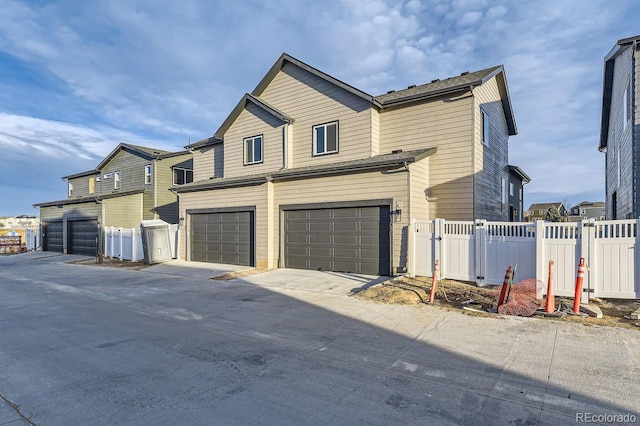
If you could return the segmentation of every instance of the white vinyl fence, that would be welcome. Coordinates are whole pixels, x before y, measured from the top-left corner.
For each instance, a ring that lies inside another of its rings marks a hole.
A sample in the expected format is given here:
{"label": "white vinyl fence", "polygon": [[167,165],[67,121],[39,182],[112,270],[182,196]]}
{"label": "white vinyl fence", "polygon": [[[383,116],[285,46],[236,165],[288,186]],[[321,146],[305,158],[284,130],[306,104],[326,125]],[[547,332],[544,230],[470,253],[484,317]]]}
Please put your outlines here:
{"label": "white vinyl fence", "polygon": [[35,228],[31,229],[26,229],[26,236],[25,240],[27,250],[30,251],[37,250],[41,245],[41,235],[40,228]]}
{"label": "white vinyl fence", "polygon": [[561,296],[574,296],[578,260],[583,257],[587,266],[583,284],[585,301],[589,297],[600,297],[634,299],[640,298],[640,268],[635,268],[640,256],[638,229],[640,220],[586,221],[575,223],[555,223],[540,221],[529,223],[474,221],[448,221],[437,219],[432,221],[412,223],[412,257],[409,268],[410,275],[431,276],[436,259],[440,263],[439,277],[492,285],[502,284],[507,266],[517,266],[515,281],[528,278],[535,278],[542,282],[546,293],[549,260],[554,260],[553,275],[554,294]]}
{"label": "white vinyl fence", "polygon": [[104,239],[105,257],[119,258],[121,260],[139,261],[144,259],[141,234],[140,229],[132,228],[124,228],[106,227],[104,230]]}

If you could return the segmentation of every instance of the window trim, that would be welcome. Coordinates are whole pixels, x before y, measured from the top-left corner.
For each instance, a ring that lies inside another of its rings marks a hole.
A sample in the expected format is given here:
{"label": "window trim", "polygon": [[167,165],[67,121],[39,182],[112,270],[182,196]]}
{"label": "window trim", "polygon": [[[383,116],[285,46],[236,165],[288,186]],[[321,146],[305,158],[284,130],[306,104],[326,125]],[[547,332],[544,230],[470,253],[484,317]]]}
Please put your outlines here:
{"label": "window trim", "polygon": [[73,195],[73,184],[72,182],[68,182],[68,197],[74,196]]}
{"label": "window trim", "polygon": [[[172,178],[172,184],[175,185],[181,185],[193,182],[193,169],[191,169],[180,167],[173,167]],[[180,184],[176,183],[175,174],[176,170],[180,170],[183,172],[184,176],[184,183]],[[187,172],[191,172],[192,174],[192,178],[190,182],[188,181],[187,176]]]}
{"label": "window trim", "polygon": [[114,187],[113,185],[114,190],[118,190],[121,189],[121,178],[120,171],[117,171],[113,172],[113,177]]}
{"label": "window trim", "polygon": [[88,179],[88,188],[89,194],[94,194],[95,192],[95,180],[93,177]]}
{"label": "window trim", "polygon": [[[243,139],[243,163],[245,166],[248,165],[259,164],[264,162],[264,138],[263,134],[247,137]],[[258,137],[260,140],[260,161],[247,161],[247,145],[250,140],[252,144],[252,151],[255,157],[255,141]]]}
{"label": "window trim", "polygon": [[152,184],[152,177],[153,169],[151,164],[146,164],[144,170],[144,174],[145,178],[144,179],[145,185],[149,185]]}
{"label": "window trim", "polygon": [[485,110],[481,108],[482,126],[482,142],[487,148],[490,144],[490,119],[489,115]]}
{"label": "window trim", "polygon": [[632,104],[631,99],[632,101],[631,90],[631,84],[632,83],[628,82],[624,90],[623,95],[623,103],[622,107],[623,111],[623,129],[626,129],[628,124],[631,120],[632,112]]}
{"label": "window trim", "polygon": [[[339,120],[330,121],[312,126],[312,157],[339,153]],[[317,147],[316,128],[321,127],[325,127],[325,149],[327,145],[326,142],[327,136],[326,138],[327,133],[326,129],[329,125],[333,125],[334,123],[336,127],[336,146],[334,151],[327,151],[326,148],[324,152],[318,152]]]}

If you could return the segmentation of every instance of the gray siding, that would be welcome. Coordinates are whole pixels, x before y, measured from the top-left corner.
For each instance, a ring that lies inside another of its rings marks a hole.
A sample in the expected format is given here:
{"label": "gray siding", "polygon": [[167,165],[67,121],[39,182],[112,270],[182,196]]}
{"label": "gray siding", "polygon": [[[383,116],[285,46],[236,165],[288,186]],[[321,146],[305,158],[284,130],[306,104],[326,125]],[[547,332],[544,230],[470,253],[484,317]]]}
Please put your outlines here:
{"label": "gray siding", "polygon": [[184,154],[161,159],[154,161],[155,174],[155,181],[152,186],[156,190],[155,201],[155,205],[150,208],[155,213],[157,218],[173,224],[177,224],[179,219],[178,210],[178,200],[177,195],[169,190],[173,185],[173,166],[177,165],[191,158],[191,154]]}

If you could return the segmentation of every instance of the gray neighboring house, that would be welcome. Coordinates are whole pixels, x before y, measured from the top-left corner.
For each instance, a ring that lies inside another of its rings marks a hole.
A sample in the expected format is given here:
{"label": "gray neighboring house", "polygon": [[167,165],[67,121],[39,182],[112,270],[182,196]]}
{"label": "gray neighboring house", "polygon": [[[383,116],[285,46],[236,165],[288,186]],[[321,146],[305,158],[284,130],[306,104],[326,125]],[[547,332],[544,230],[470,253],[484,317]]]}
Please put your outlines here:
{"label": "gray neighboring house", "polygon": [[606,207],[604,202],[594,202],[584,201],[572,207],[569,211],[569,221],[576,222],[583,220],[593,219],[598,220],[604,220]]}
{"label": "gray neighboring house", "polygon": [[519,167],[514,165],[508,165],[509,175],[508,182],[509,186],[508,193],[509,221],[514,222],[520,222],[524,221],[524,213],[523,209],[524,199],[524,185],[530,182],[531,178]]}
{"label": "gray neighboring house", "polygon": [[640,119],[637,110],[640,93],[640,35],[619,40],[604,59],[604,69],[601,126],[599,150],[606,154],[605,169],[606,219],[637,218],[640,214],[640,187],[637,180],[640,175]]}
{"label": "gray neighboring house", "polygon": [[178,209],[177,196],[168,190],[173,186],[188,183],[193,180],[192,167],[192,155],[189,151],[171,152],[152,148],[121,143],[94,169],[62,177],[67,183],[67,198],[34,204],[40,211],[43,250],[65,253],[95,256],[99,251],[103,251],[102,230],[106,227],[138,228],[142,220],[161,219],[170,223],[178,223]]}

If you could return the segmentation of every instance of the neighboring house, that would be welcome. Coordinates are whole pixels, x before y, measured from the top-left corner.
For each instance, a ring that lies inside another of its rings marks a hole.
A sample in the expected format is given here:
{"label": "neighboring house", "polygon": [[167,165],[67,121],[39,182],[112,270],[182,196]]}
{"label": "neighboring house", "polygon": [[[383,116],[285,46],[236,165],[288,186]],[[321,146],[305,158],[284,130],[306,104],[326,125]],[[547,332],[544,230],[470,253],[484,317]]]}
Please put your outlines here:
{"label": "neighboring house", "polygon": [[521,222],[525,220],[523,211],[524,195],[524,185],[531,181],[530,177],[518,166],[509,165],[509,178],[508,182],[509,186],[508,191],[509,217],[509,221],[516,222]]}
{"label": "neighboring house", "polygon": [[592,202],[584,201],[569,209],[569,221],[576,222],[583,220],[593,219],[598,220],[604,220],[606,207],[604,202]]}
{"label": "neighboring house", "polygon": [[535,222],[536,220],[553,221],[566,221],[567,212],[562,202],[555,202],[553,203],[536,203],[531,205],[528,210],[528,221]]}
{"label": "neighboring house", "polygon": [[637,112],[640,96],[640,36],[619,40],[605,57],[604,68],[602,111],[599,150],[606,153],[605,170],[606,219],[638,218],[640,214],[640,187],[636,179],[640,172],[640,116]]}
{"label": "neighboring house", "polygon": [[176,183],[192,182],[192,155],[189,151],[171,152],[121,143],[95,169],[63,177],[67,184],[67,198],[59,200],[34,204],[40,211],[43,239],[43,250],[88,255],[94,255],[103,249],[101,229],[110,226],[128,228],[138,228],[142,220],[161,219],[171,223],[178,223],[178,208],[176,195],[168,190]]}
{"label": "neighboring house", "polygon": [[180,255],[187,260],[241,264],[265,268],[286,267],[387,275],[406,271],[412,218],[423,221],[439,217],[454,220],[508,220],[509,214],[505,201],[508,178],[508,137],[517,133],[503,66],[494,67],[373,97],[284,53],[250,94],[246,93],[213,136],[185,147],[194,152],[194,182],[178,188],[181,221],[186,225],[180,239]]}
{"label": "neighboring house", "polygon": [[0,229],[29,229],[38,228],[40,223],[39,218],[35,216],[29,215],[18,215],[20,216],[12,217],[6,216],[0,217]]}

